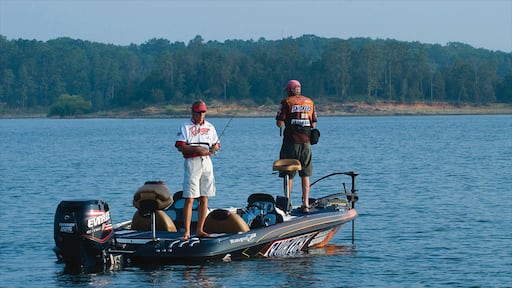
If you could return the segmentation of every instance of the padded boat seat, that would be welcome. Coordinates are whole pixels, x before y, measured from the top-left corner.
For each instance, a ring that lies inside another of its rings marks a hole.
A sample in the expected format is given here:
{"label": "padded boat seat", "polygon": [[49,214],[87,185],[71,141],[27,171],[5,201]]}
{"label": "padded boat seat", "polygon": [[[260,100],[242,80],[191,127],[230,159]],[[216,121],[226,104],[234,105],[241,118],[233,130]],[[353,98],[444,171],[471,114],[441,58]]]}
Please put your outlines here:
{"label": "padded boat seat", "polygon": [[250,230],[248,225],[238,214],[232,213],[228,210],[222,209],[216,209],[209,213],[206,218],[205,222],[204,227],[205,232],[210,233],[231,233],[246,232]]}
{"label": "padded boat seat", "polygon": [[[161,231],[176,232],[178,231],[174,223],[168,215],[164,211],[160,210],[154,211],[155,215],[156,231]],[[151,231],[152,229],[151,224],[152,226],[151,214],[149,213],[143,214],[145,213],[141,211],[136,211],[132,219],[131,229],[134,230]]]}
{"label": "padded boat seat", "polygon": [[273,171],[298,171],[302,169],[300,161],[295,159],[278,159],[280,160],[276,160],[273,164]]}
{"label": "padded boat seat", "polygon": [[[185,204],[185,198],[183,198],[183,191],[179,191],[174,193],[173,197],[173,201],[172,205],[168,208],[166,210],[167,215],[171,218],[177,227],[179,229],[184,227],[183,209]],[[198,199],[194,199],[192,207],[191,230],[194,230],[197,225],[198,217],[198,209],[199,203]]]}
{"label": "padded boat seat", "polygon": [[141,206],[141,201],[148,200],[154,200],[157,206],[155,210],[163,210],[168,207],[173,203],[173,198],[171,198],[169,189],[166,184],[162,181],[147,181],[144,185],[137,190],[134,196],[133,201],[133,205],[138,209],[143,209]]}
{"label": "padded boat seat", "polygon": [[171,218],[162,210],[168,207],[173,203],[173,198],[170,197],[169,189],[163,181],[148,181],[136,191],[133,200],[133,204],[137,209],[132,219],[131,229],[148,231],[152,230],[152,221],[151,214],[154,213],[155,217],[155,231],[162,231],[177,232],[177,229]]}

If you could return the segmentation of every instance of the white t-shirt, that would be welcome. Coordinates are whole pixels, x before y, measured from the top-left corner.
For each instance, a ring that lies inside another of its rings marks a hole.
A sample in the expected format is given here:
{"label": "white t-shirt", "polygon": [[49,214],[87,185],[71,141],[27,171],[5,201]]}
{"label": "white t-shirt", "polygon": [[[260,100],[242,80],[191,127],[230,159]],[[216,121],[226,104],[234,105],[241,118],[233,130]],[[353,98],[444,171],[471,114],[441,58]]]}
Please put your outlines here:
{"label": "white t-shirt", "polygon": [[[184,142],[188,145],[194,145],[201,146],[207,149],[209,149],[211,146],[219,141],[215,127],[209,122],[205,120],[203,124],[195,124],[191,119],[181,125],[177,133],[176,142]],[[192,154],[183,156],[186,158],[196,157],[201,155],[195,155]]]}

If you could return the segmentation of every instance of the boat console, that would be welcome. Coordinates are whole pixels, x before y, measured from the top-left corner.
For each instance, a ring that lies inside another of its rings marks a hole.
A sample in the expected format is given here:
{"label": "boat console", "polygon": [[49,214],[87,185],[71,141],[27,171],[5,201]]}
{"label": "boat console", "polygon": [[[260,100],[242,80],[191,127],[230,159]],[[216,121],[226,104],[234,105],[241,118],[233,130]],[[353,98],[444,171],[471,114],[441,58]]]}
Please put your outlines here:
{"label": "boat console", "polygon": [[249,196],[247,202],[247,207],[243,209],[239,209],[238,213],[239,213],[251,229],[270,226],[278,223],[282,223],[284,218],[285,213],[280,209],[276,207],[276,203],[274,199],[271,195],[263,193],[254,193]]}

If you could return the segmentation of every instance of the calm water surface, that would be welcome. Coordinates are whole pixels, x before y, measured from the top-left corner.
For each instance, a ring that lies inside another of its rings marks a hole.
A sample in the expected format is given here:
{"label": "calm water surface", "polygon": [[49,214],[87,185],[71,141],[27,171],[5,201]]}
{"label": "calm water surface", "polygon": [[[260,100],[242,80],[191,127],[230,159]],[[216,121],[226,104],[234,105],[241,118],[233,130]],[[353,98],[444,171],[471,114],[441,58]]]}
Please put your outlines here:
{"label": "calm water surface", "polygon": [[[314,180],[332,172],[357,170],[360,199],[356,206],[360,214],[356,221],[356,244],[351,246],[350,226],[344,226],[325,249],[314,250],[310,254],[295,258],[240,261],[193,266],[175,265],[152,267],[129,267],[119,271],[85,275],[64,274],[64,265],[57,263],[53,252],[53,217],[58,203],[65,199],[102,199],[109,202],[114,223],[131,218],[135,210],[131,205],[132,194],[147,180],[164,180],[174,192],[181,189],[183,159],[173,146],[178,125],[185,119],[99,119],[77,120],[25,119],[0,119],[0,286],[5,287],[251,287],[446,287],[512,287],[512,115],[486,116],[321,117],[318,126],[322,133],[320,143],[314,146]],[[236,118],[229,124],[222,139],[222,150],[213,158],[217,181],[217,196],[209,201],[211,206],[242,206],[249,194],[260,191],[280,196],[283,183],[271,170],[273,160],[277,160],[280,143],[279,132],[271,118]],[[340,177],[312,187],[312,197],[325,195],[342,182]],[[229,118],[209,118],[221,133]],[[294,203],[299,204],[300,194],[297,181],[294,188]]]}

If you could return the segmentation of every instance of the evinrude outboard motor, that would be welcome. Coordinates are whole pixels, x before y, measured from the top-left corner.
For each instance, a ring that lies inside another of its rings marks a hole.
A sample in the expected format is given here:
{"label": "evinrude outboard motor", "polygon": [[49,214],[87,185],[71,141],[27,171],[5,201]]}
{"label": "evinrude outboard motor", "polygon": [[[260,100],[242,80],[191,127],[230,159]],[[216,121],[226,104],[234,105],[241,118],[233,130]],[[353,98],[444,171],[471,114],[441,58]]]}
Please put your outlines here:
{"label": "evinrude outboard motor", "polygon": [[106,251],[113,243],[113,237],[114,233],[108,204],[101,200],[85,200],[83,201],[63,201],[58,205],[55,216],[54,225],[54,238],[56,245],[55,251],[59,260],[72,267],[82,267],[91,268],[100,265],[105,264],[106,258]]}

